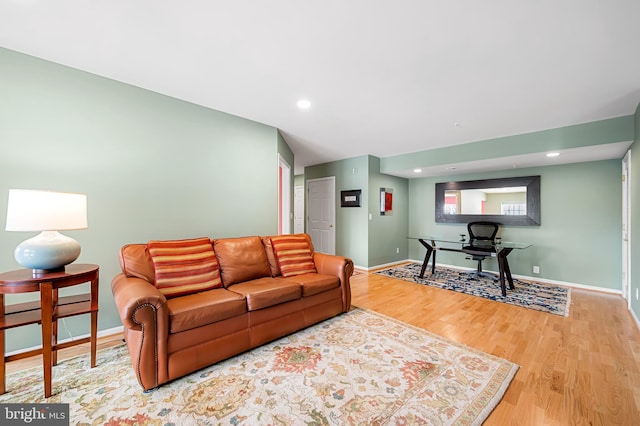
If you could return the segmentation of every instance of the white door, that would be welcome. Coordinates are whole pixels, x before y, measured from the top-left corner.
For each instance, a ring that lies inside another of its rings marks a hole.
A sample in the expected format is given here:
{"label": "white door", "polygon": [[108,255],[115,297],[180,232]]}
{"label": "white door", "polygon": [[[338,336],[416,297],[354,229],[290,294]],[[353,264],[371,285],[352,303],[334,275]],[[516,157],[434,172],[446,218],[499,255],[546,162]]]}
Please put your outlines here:
{"label": "white door", "polygon": [[628,151],[622,161],[622,200],[623,204],[622,209],[623,214],[622,223],[622,295],[627,300],[629,308],[631,301],[631,290],[630,281],[631,275],[630,250],[631,244],[630,240],[631,236],[630,229],[630,199],[631,195],[630,180],[630,151]]}
{"label": "white door", "polygon": [[304,186],[295,186],[294,191],[294,233],[304,233]]}
{"label": "white door", "polygon": [[311,236],[314,247],[316,251],[329,254],[335,254],[335,177],[324,178],[309,180],[307,182],[308,195],[307,199],[308,205],[307,231]]}

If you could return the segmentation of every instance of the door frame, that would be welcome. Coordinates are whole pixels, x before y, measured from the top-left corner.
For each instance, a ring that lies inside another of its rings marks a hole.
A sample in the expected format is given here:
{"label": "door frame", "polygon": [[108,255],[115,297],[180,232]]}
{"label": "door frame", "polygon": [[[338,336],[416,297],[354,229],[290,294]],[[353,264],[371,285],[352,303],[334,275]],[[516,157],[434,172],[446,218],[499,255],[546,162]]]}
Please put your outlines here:
{"label": "door frame", "polygon": [[622,160],[622,223],[623,227],[622,232],[622,296],[627,302],[629,310],[631,306],[631,214],[631,199],[632,195],[631,180],[631,162],[630,160],[631,150],[628,150]]}
{"label": "door frame", "polygon": [[291,168],[287,161],[278,153],[278,234],[291,234],[291,219],[292,215],[291,208],[291,197],[292,189]]}

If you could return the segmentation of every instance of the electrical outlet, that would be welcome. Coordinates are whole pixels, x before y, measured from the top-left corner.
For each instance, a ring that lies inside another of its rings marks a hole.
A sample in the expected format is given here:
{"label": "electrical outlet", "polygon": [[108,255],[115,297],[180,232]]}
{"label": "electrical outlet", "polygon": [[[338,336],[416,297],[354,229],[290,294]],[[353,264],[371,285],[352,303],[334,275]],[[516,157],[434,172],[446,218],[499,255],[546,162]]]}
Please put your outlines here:
{"label": "electrical outlet", "polygon": [[399,248],[396,248],[396,253],[399,253]]}
{"label": "electrical outlet", "polygon": [[539,274],[540,272],[540,267],[538,266],[533,266],[533,273],[535,274]]}

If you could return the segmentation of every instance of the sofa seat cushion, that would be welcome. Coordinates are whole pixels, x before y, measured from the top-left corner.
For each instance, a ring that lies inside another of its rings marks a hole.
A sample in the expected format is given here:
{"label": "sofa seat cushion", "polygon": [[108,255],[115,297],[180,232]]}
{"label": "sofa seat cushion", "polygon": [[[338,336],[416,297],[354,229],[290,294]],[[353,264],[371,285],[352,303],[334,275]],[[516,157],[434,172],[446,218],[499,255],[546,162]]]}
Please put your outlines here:
{"label": "sofa seat cushion", "polygon": [[339,278],[335,276],[316,273],[312,273],[308,274],[298,275],[289,278],[285,278],[285,280],[298,283],[302,286],[302,296],[307,297],[315,295],[335,288],[340,287],[340,283]]}
{"label": "sofa seat cushion", "polygon": [[234,285],[229,290],[237,293],[241,295],[246,299],[248,311],[254,311],[301,298],[302,296],[302,289],[300,284],[280,278],[274,278],[266,277]]}
{"label": "sofa seat cushion", "polygon": [[213,323],[246,313],[246,302],[243,296],[225,289],[219,288],[195,294],[188,295],[176,298],[167,299],[167,305],[169,313],[169,329],[170,333],[176,333],[199,327]]}

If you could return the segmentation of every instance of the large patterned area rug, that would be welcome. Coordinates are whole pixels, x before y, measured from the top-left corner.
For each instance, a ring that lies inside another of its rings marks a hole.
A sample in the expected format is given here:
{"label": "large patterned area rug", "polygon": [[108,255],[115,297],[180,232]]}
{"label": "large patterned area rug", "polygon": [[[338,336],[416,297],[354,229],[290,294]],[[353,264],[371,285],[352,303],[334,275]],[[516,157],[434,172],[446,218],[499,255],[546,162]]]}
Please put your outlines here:
{"label": "large patterned area rug", "polygon": [[44,401],[41,368],[27,370],[7,376],[8,393],[0,396],[0,402],[70,403],[71,424],[204,425],[480,425],[502,397],[518,368],[516,364],[459,344],[379,314],[357,308],[347,313],[164,385],[152,393],[144,394],[136,381],[126,347],[120,346],[99,351],[97,368],[89,369],[89,355],[64,360],[54,368],[53,396]]}
{"label": "large patterned area rug", "polygon": [[498,276],[494,274],[488,274],[481,276],[464,271],[438,266],[432,276],[429,266],[425,272],[423,279],[419,278],[422,263],[410,263],[375,272],[377,274],[416,283],[464,293],[527,308],[559,315],[568,316],[571,299],[571,288],[544,283],[519,279],[514,279],[515,290],[510,290],[507,283],[507,297],[502,297]]}

